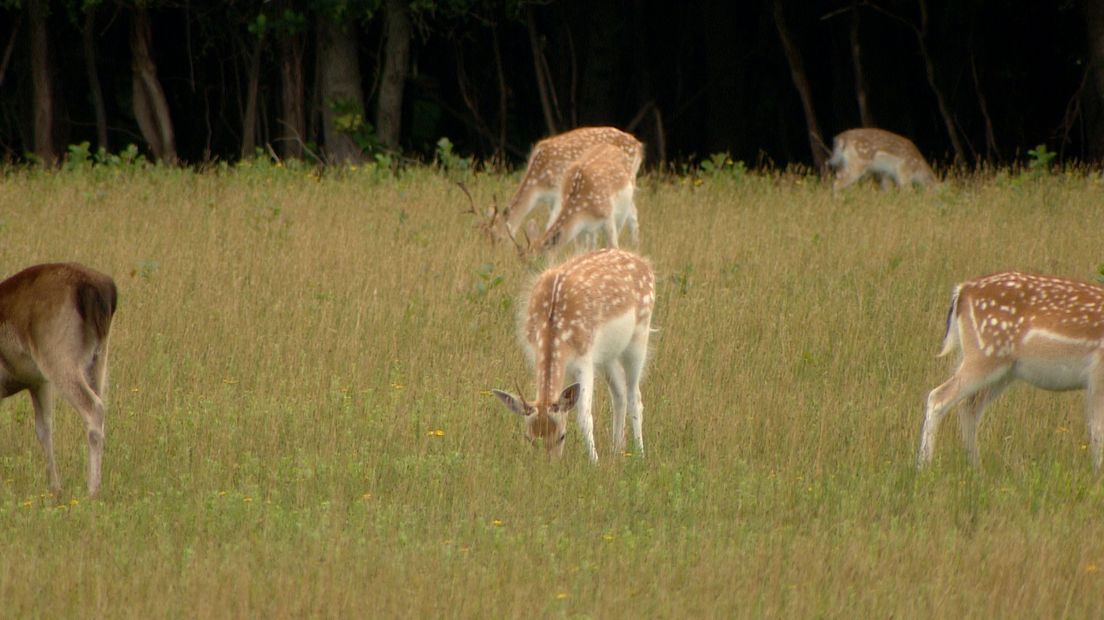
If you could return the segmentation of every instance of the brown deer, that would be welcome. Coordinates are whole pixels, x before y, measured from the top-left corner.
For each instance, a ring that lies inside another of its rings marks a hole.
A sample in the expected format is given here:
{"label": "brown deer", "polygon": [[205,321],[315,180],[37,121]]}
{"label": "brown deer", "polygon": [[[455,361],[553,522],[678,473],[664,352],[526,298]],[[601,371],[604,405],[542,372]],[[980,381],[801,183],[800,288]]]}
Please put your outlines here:
{"label": "brown deer", "polygon": [[109,330],[117,302],[116,286],[110,277],[76,263],[36,265],[23,270],[0,283],[0,399],[29,389],[35,415],[35,429],[46,456],[49,488],[55,495],[61,490],[55,461],[51,433],[53,405],[57,391],[81,414],[86,424],[89,449],[88,492],[94,497],[100,487],[104,434],[105,397],[107,376]]}
{"label": "brown deer", "polygon": [[941,357],[957,350],[962,358],[953,376],[928,394],[918,460],[920,468],[932,460],[939,423],[952,406],[966,400],[966,408],[959,411],[960,432],[970,460],[976,466],[979,461],[976,436],[984,408],[1017,378],[1040,388],[1053,391],[1087,389],[1086,411],[1094,470],[1100,472],[1104,437],[1104,287],[1067,279],[1007,271],[958,284],[952,296]]}
{"label": "brown deer", "polygon": [[606,144],[599,144],[589,149],[565,171],[561,191],[561,209],[532,249],[536,252],[552,252],[578,237],[585,239],[584,246],[589,250],[595,249],[599,231],[604,231],[609,247],[618,247],[618,230],[623,226],[628,228],[634,245],[639,245],[639,229],[637,212],[633,199],[635,188],[635,163],[616,147]]}
{"label": "brown deer", "polygon": [[586,151],[597,144],[609,144],[622,151],[631,162],[631,176],[635,179],[643,160],[643,144],[632,135],[612,127],[582,127],[540,140],[532,150],[522,182],[506,209],[506,225],[508,234],[515,235],[521,223],[540,201],[550,202],[548,225],[555,221],[560,208],[561,197],[560,193],[565,171]]}
{"label": "brown deer", "polygon": [[884,190],[891,179],[899,187],[916,184],[929,188],[937,186],[938,182],[933,172],[915,145],[905,137],[885,130],[869,128],[846,130],[835,137],[833,151],[827,165],[835,171],[834,192],[847,187],[868,175],[872,175],[878,178]]}
{"label": "brown deer", "polygon": [[[496,389],[492,391],[510,410],[522,416],[526,424],[525,436],[530,443],[543,446],[550,457],[559,458],[562,454],[569,410],[577,407],[577,423],[583,435],[591,463],[598,460],[593,434],[592,406],[595,372],[601,370],[606,377],[613,409],[612,437],[614,454],[623,451],[626,408],[630,417],[637,450],[643,456],[643,409],[640,385],[646,359],[655,291],[654,273],[647,260],[630,252],[614,249],[606,249],[577,256],[559,266],[548,269],[539,276],[528,297],[521,324],[523,344],[536,375],[537,395],[534,402]],[[569,377],[572,385],[562,388]]]}

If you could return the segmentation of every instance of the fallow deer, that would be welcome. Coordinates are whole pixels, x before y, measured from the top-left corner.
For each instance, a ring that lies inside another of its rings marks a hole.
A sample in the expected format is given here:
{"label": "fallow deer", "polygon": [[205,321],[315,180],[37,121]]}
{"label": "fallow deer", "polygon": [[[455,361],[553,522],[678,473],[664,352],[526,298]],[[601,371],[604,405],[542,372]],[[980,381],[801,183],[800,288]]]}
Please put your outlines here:
{"label": "fallow deer", "polygon": [[847,187],[868,175],[877,176],[884,190],[891,179],[899,187],[915,184],[930,188],[937,185],[936,177],[922,155],[913,143],[905,137],[885,130],[868,128],[846,130],[835,137],[833,151],[827,165],[836,172],[834,192]]}
{"label": "fallow deer", "polygon": [[607,144],[617,147],[631,162],[631,176],[635,179],[643,160],[643,144],[632,135],[612,127],[582,127],[540,140],[534,147],[530,155],[525,174],[519,188],[506,208],[506,225],[508,234],[516,234],[521,223],[540,201],[549,201],[550,209],[547,227],[554,221],[560,209],[561,189],[565,172],[584,152],[598,144]]}
{"label": "fallow deer", "polygon": [[616,147],[606,144],[599,144],[589,149],[565,171],[561,191],[561,209],[534,246],[533,251],[551,252],[580,236],[586,239],[586,249],[595,249],[599,231],[604,231],[610,247],[618,248],[618,230],[624,225],[629,231],[634,245],[639,245],[639,229],[637,212],[633,199],[635,188],[635,162]]}
{"label": "fallow deer", "polygon": [[958,284],[952,295],[941,357],[958,350],[961,362],[951,378],[928,394],[918,459],[921,468],[932,460],[939,423],[952,406],[966,400],[966,408],[959,411],[960,432],[970,460],[976,466],[979,461],[976,434],[985,407],[1016,379],[1050,391],[1087,389],[1086,411],[1094,470],[1100,472],[1104,437],[1104,287],[1067,279],[1007,271]]}
{"label": "fallow deer", "polygon": [[[593,433],[592,405],[595,373],[602,370],[609,388],[613,412],[612,441],[614,454],[624,449],[626,408],[630,417],[637,451],[643,456],[643,405],[641,400],[640,383],[646,360],[652,311],[655,300],[655,278],[647,259],[623,250],[605,249],[574,257],[561,265],[544,271],[535,282],[524,308],[520,327],[523,344],[536,376],[537,396],[532,402],[499,390],[492,391],[509,409],[525,418],[525,437],[534,445],[542,445],[550,457],[559,458],[562,454],[569,411],[577,406],[577,420],[591,463],[598,460]],[[570,377],[571,385],[563,387]]]}
{"label": "fallow deer", "polygon": [[60,488],[51,435],[52,414],[57,391],[84,417],[89,449],[88,492],[93,497],[100,487],[104,434],[105,397],[107,378],[109,328],[118,302],[116,286],[110,277],[77,263],[37,265],[27,268],[0,283],[0,399],[27,389],[31,394],[37,436],[45,452],[50,490],[57,495]]}

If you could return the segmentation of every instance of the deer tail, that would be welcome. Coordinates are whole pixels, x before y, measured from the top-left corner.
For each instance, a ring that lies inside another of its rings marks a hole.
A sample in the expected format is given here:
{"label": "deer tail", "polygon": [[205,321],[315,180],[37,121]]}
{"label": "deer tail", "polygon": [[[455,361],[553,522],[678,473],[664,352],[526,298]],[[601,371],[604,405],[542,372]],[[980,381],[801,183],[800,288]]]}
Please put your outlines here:
{"label": "deer tail", "polygon": [[960,286],[956,286],[952,294],[951,302],[947,314],[942,349],[937,357],[942,357],[958,349],[960,345],[959,338],[959,331],[955,323],[958,313]]}
{"label": "deer tail", "polygon": [[112,318],[117,306],[117,290],[113,281],[108,279],[104,281],[86,281],[79,284],[76,290],[77,309],[88,331],[100,341],[106,339],[109,331]]}

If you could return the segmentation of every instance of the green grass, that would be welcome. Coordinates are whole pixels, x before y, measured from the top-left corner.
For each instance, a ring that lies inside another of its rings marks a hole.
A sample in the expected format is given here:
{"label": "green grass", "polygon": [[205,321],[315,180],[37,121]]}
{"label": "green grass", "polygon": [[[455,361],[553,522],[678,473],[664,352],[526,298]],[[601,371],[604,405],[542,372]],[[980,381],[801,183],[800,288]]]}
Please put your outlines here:
{"label": "green grass", "polygon": [[[248,167],[210,171],[100,169],[50,173],[8,170],[0,178],[0,272],[44,261],[77,260],[114,275],[121,293],[113,333],[103,497],[89,502],[84,492],[86,450],[78,417],[64,404],[55,415],[56,446],[65,495],[50,498],[27,396],[6,399],[0,414],[0,606],[9,617],[396,617],[1099,616],[1104,614],[1104,491],[1091,474],[1081,396],[1014,388],[990,408],[980,434],[981,471],[967,467],[953,418],[942,427],[933,468],[920,474],[913,469],[924,396],[948,375],[950,362],[937,358],[951,286],[966,278],[1012,267],[1091,280],[1103,258],[1100,230],[1100,178],[1075,172],[1034,178],[995,175],[954,181],[938,193],[880,192],[863,185],[834,198],[825,183],[785,174],[641,181],[638,200],[645,253],[657,268],[658,294],[651,362],[643,385],[647,457],[610,455],[608,400],[601,389],[595,404],[600,466],[589,466],[573,423],[562,462],[549,464],[521,440],[521,423],[487,393],[491,387],[533,389],[515,333],[516,295],[532,272],[510,248],[482,237],[458,187],[430,170],[412,170],[393,180],[366,169],[316,176],[305,170]],[[503,204],[518,177],[478,176],[466,181],[479,205]]]}

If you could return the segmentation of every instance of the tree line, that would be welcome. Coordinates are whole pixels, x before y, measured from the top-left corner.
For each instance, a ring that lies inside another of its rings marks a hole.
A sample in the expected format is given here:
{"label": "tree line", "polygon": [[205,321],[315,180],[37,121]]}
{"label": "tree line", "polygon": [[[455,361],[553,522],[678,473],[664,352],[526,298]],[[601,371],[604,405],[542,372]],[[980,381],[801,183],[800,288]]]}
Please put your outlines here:
{"label": "tree line", "polygon": [[90,151],[117,152],[132,143],[153,160],[194,164],[262,156],[333,163],[399,156],[430,157],[439,138],[448,137],[457,150],[494,165],[521,161],[537,138],[584,124],[609,124],[632,131],[648,144],[647,165],[674,165],[722,152],[753,165],[823,164],[834,134],[851,127],[881,127],[911,137],[929,158],[945,164],[1009,163],[1041,143],[1067,161],[1097,161],[1104,151],[1104,0],[1041,2],[1030,0],[773,0],[676,2],[645,0],[0,0],[0,160],[54,165],[72,145],[87,143]]}

